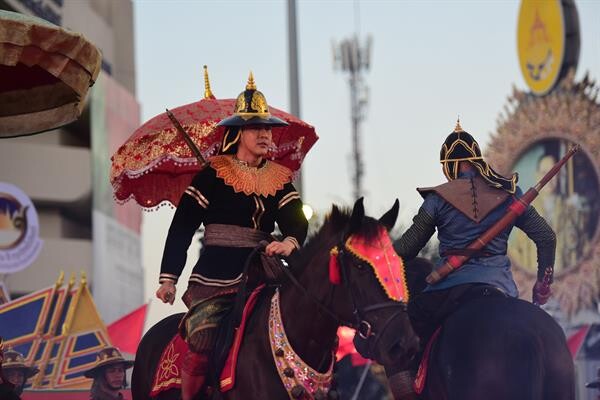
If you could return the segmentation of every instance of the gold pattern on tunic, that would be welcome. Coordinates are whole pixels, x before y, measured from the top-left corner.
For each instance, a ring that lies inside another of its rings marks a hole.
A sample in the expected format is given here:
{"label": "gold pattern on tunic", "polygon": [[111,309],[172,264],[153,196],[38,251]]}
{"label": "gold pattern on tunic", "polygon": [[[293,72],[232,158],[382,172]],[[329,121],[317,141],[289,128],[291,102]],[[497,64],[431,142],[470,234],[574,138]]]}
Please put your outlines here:
{"label": "gold pattern on tunic", "polygon": [[278,209],[282,208],[290,202],[296,199],[300,199],[300,195],[297,191],[293,191],[289,193],[282,197],[278,204]]}
{"label": "gold pattern on tunic", "polygon": [[228,279],[224,280],[220,279],[209,278],[197,273],[190,274],[189,282],[195,282],[207,286],[221,287],[225,287],[235,285],[242,281],[242,274],[238,275],[235,279]]}
{"label": "gold pattern on tunic", "polygon": [[286,167],[267,160],[261,167],[253,167],[242,165],[234,161],[233,156],[229,155],[219,155],[212,157],[209,161],[210,165],[214,168],[218,177],[224,180],[225,184],[232,187],[236,193],[243,193],[249,196],[253,194],[266,197],[275,195],[277,191],[282,189],[286,183],[291,182],[293,174],[291,170]]}
{"label": "gold pattern on tunic", "polygon": [[260,221],[265,211],[265,207],[263,202],[262,201],[258,196],[254,196],[253,198],[255,202],[256,209],[252,217],[252,220],[254,229],[259,229],[260,227]]}
{"label": "gold pattern on tunic", "polygon": [[185,193],[189,195],[195,199],[202,208],[208,208],[209,202],[206,198],[207,197],[203,196],[201,192],[193,186],[188,186],[188,188],[186,188]]}
{"label": "gold pattern on tunic", "polygon": [[178,276],[173,274],[165,273],[161,273],[159,276],[159,282],[161,285],[164,281],[169,280],[175,282],[176,284],[178,280]]}

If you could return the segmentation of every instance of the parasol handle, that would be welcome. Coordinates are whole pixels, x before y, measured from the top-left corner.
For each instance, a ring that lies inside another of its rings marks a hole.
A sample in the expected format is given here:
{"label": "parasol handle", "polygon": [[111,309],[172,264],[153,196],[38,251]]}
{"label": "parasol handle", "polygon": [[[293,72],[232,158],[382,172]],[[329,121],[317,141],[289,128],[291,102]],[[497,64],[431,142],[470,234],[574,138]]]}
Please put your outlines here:
{"label": "parasol handle", "polygon": [[177,130],[182,136],[184,140],[196,158],[199,162],[201,166],[207,163],[200,151],[189,135],[181,125],[177,119],[169,109],[166,109],[166,112],[170,120]]}

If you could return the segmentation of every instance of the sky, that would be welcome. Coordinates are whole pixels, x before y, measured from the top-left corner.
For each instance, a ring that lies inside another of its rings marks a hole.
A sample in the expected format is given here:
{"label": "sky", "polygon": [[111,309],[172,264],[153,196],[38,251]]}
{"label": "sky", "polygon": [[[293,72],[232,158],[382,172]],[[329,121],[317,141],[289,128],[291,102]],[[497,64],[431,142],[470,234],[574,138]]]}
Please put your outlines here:
{"label": "sky", "polygon": [[[401,205],[400,222],[406,226],[422,201],[414,188],[439,184],[444,181],[439,162],[440,145],[452,130],[459,114],[462,127],[478,140],[484,150],[513,86],[526,89],[518,64],[516,37],[519,1],[503,1],[340,1],[297,1],[297,17],[300,85],[300,117],[314,126],[320,138],[303,163],[303,200],[321,214],[330,209],[332,203],[352,205],[351,125],[348,75],[334,68],[331,44],[356,34],[363,41],[368,34],[372,36],[371,68],[363,75],[368,88],[368,105],[361,131],[361,147],[365,171],[363,181],[366,211],[378,217],[398,198]],[[137,95],[144,121],[170,108],[200,100],[203,95],[202,65],[208,64],[212,89],[217,98],[234,98],[244,89],[249,70],[253,71],[258,90],[264,93],[270,106],[289,111],[287,28],[287,1],[250,1],[134,0]],[[600,78],[600,0],[578,0],[577,4],[581,34],[581,48],[576,78],[589,71],[594,78]],[[173,210],[146,213],[142,229],[147,298],[153,297],[165,238]],[[195,263],[198,247],[192,247],[187,260]],[[178,289],[183,292],[187,280],[184,275]]]}

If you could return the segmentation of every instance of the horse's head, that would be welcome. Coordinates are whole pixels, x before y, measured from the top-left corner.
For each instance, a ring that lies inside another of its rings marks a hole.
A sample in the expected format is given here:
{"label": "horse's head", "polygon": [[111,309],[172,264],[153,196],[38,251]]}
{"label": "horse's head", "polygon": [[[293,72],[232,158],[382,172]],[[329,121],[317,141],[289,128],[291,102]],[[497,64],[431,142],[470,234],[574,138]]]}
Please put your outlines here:
{"label": "horse's head", "polygon": [[331,282],[342,288],[345,300],[339,312],[342,319],[350,322],[357,331],[355,342],[358,351],[364,356],[375,360],[384,365],[407,365],[418,349],[418,339],[412,329],[406,310],[409,294],[407,288],[403,263],[394,250],[388,233],[395,223],[398,213],[398,201],[378,220],[365,216],[362,198],[355,203],[350,217],[337,245],[332,248],[329,269]]}

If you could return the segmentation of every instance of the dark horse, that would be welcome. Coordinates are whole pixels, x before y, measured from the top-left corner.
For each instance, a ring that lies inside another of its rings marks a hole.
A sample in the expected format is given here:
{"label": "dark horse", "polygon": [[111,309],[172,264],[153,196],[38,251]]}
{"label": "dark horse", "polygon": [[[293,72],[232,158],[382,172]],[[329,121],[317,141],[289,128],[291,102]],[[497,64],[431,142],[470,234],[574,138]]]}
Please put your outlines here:
{"label": "dark horse", "polygon": [[[343,323],[357,328],[362,335],[369,338],[372,357],[383,363],[407,363],[417,350],[418,340],[413,332],[403,303],[390,301],[370,267],[346,250],[346,239],[352,236],[361,238],[372,244],[383,233],[394,225],[398,212],[398,202],[378,220],[365,216],[362,200],[357,201],[351,213],[339,210],[335,205],[321,228],[300,251],[288,260],[293,276],[283,277],[280,289],[282,319],[291,345],[295,351],[309,366],[324,373],[331,364],[332,351],[336,345],[338,327]],[[281,381],[273,359],[268,332],[269,304],[273,289],[269,289],[269,296],[261,295],[248,322],[245,336],[240,349],[235,388],[221,395],[226,399],[286,399],[288,395]],[[165,318],[150,329],[143,338],[137,351],[132,380],[132,393],[135,400],[148,399],[153,377],[161,354],[167,343],[176,333],[181,314]],[[340,249],[337,258],[341,270],[342,284],[337,285],[330,283],[329,272],[330,251],[336,246]],[[160,399],[176,399],[180,394],[175,389],[159,394]]]}
{"label": "dark horse", "polygon": [[[441,330],[437,341],[432,350],[425,389],[420,398],[426,400],[575,400],[575,383],[574,366],[563,331],[553,318],[540,308],[526,301],[502,296],[481,296],[466,302],[447,318]],[[433,266],[428,260],[418,259],[407,265],[407,275],[411,296],[423,290],[425,277]]]}

